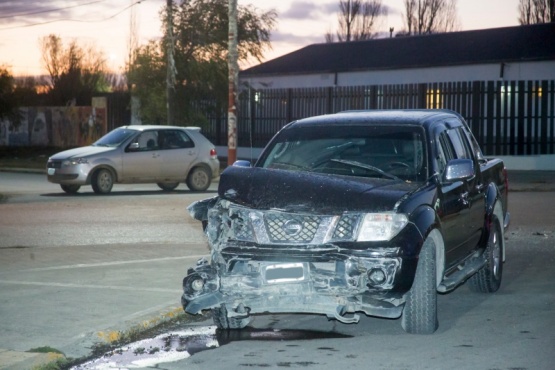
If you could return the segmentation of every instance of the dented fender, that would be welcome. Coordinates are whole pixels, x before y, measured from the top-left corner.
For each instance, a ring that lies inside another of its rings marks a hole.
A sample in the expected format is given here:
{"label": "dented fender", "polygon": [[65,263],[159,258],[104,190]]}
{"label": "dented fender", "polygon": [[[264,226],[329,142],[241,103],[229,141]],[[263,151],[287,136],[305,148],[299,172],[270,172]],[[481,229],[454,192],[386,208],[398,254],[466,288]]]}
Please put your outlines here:
{"label": "dented fender", "polygon": [[187,207],[187,209],[191,217],[199,221],[208,221],[208,210],[215,205],[219,198],[218,196],[214,196],[216,197],[209,198],[202,200],[194,202]]}

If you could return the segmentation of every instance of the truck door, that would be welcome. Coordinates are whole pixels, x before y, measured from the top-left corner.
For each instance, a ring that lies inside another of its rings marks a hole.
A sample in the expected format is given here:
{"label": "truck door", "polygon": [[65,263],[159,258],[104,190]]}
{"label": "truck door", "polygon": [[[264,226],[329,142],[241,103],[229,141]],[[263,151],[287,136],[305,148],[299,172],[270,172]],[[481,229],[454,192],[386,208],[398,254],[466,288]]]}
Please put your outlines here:
{"label": "truck door", "polygon": [[[478,245],[484,221],[484,194],[481,185],[481,177],[477,168],[477,173],[473,178],[448,183],[442,182],[440,189],[440,203],[439,208],[446,249],[446,257],[447,267],[451,267],[455,263],[473,252]],[[473,159],[472,154],[465,142],[467,136],[461,137],[460,128],[453,128],[442,132],[439,137],[440,150],[443,154],[445,165],[452,159]]]}

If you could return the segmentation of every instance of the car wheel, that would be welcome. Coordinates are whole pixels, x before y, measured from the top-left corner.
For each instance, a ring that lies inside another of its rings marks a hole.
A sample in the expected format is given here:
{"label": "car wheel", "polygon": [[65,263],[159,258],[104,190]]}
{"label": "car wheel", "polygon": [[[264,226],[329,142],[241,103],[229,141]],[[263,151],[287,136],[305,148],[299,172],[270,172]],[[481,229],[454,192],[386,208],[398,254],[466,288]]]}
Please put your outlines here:
{"label": "car wheel", "polygon": [[406,300],[402,316],[402,327],[407,333],[418,334],[430,334],[436,331],[438,327],[437,312],[437,297],[436,274],[436,246],[432,239],[428,238],[425,242],[420,253],[414,281],[411,290],[407,293]]}
{"label": "car wheel", "polygon": [[177,182],[173,183],[157,183],[158,187],[164,191],[172,191],[180,184]]}
{"label": "car wheel", "polygon": [[[250,323],[251,319],[245,311],[245,316],[241,317],[229,317],[228,314],[227,308],[225,304],[221,304],[220,308],[212,308],[212,315],[214,323],[219,329],[241,329],[245,327]],[[244,308],[241,309],[244,310]]]}
{"label": "car wheel", "polygon": [[205,191],[210,185],[211,180],[209,172],[205,168],[201,167],[195,167],[189,174],[187,178],[186,183],[190,190],[195,191]]}
{"label": "car wheel", "polygon": [[111,190],[113,186],[113,176],[111,172],[106,169],[100,169],[94,173],[91,184],[94,192],[98,194],[108,194]]}
{"label": "car wheel", "polygon": [[472,291],[483,293],[491,293],[496,292],[499,288],[501,283],[502,277],[503,263],[502,259],[503,253],[503,244],[501,239],[500,224],[497,217],[493,216],[490,233],[487,246],[484,253],[487,261],[486,265],[479,271],[469,279],[469,286]]}
{"label": "car wheel", "polygon": [[67,193],[70,194],[75,194],[79,191],[80,187],[79,185],[60,185],[62,190]]}

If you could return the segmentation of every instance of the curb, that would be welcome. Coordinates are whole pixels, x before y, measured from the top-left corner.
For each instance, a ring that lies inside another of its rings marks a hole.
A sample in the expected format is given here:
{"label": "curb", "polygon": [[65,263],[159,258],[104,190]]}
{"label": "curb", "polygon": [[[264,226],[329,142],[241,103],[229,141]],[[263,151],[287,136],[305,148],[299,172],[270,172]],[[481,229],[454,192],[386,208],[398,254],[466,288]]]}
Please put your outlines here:
{"label": "curb", "polygon": [[[74,357],[52,352],[44,353],[22,352],[4,349],[0,349],[0,370],[23,370],[58,369],[57,361],[82,362],[101,355],[112,347],[119,347],[144,338],[147,333],[165,325],[181,325],[185,323],[204,321],[208,318],[204,315],[193,315],[186,314],[181,306],[169,306],[154,314],[146,315],[135,320],[125,322],[120,326],[111,328],[101,331],[90,332],[82,339],[60,350],[64,353],[86,349],[90,352],[83,354],[78,354]],[[100,354],[94,351],[103,352]]]}

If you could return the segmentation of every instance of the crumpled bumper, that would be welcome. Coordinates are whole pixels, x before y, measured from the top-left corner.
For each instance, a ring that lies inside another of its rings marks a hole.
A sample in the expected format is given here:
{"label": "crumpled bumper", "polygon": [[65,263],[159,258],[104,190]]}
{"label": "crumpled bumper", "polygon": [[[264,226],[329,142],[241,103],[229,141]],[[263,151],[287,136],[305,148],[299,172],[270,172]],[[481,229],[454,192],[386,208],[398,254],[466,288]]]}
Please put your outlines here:
{"label": "crumpled bumper", "polygon": [[[403,294],[385,289],[380,289],[379,285],[389,288],[401,264],[397,259],[383,258],[365,262],[370,266],[366,275],[355,274],[352,260],[323,263],[259,261],[236,261],[230,271],[220,273],[205,260],[201,260],[184,279],[182,301],[185,311],[191,314],[196,314],[206,309],[217,308],[222,304],[227,305],[229,316],[244,316],[245,309],[250,314],[269,312],[278,313],[300,313],[321,314],[345,323],[353,323],[359,320],[357,312],[362,312],[368,315],[389,318],[397,318],[402,314]],[[369,283],[370,276],[377,280]],[[385,272],[382,276],[377,270]]]}

